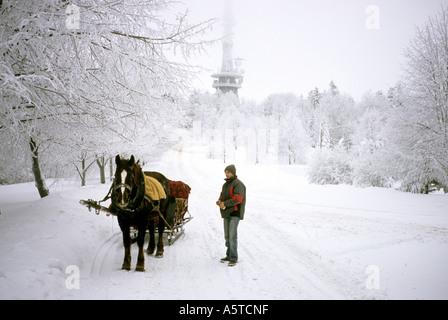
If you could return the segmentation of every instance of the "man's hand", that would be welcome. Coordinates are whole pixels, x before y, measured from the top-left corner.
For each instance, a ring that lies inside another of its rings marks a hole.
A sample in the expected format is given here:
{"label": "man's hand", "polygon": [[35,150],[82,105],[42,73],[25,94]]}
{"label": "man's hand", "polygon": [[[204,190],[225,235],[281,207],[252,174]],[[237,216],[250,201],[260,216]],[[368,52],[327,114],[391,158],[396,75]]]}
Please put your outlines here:
{"label": "man's hand", "polygon": [[219,209],[225,209],[226,208],[224,202],[223,202],[219,200],[215,203],[221,208]]}

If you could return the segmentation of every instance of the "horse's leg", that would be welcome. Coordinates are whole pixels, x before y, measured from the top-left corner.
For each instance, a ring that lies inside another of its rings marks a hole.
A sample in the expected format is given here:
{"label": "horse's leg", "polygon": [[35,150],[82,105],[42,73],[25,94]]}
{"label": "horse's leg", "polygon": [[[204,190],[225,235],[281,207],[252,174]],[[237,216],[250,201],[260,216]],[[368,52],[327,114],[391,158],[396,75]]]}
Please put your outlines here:
{"label": "horse's leg", "polygon": [[164,230],[165,226],[165,224],[164,220],[160,218],[159,220],[158,227],[158,241],[157,246],[156,257],[159,258],[163,257],[164,250],[163,237]]}
{"label": "horse's leg", "polygon": [[136,267],[136,271],[139,271],[144,272],[145,270],[145,262],[144,251],[143,246],[144,248],[144,242],[146,231],[147,225],[147,221],[145,220],[144,222],[139,224],[138,229],[139,227],[139,231],[137,241],[139,251],[138,252],[138,258]]}
{"label": "horse's leg", "polygon": [[147,251],[147,253],[152,255],[154,253],[155,247],[155,224],[154,219],[151,219],[149,222],[149,227],[148,225],[149,231],[149,235],[150,237],[148,246]]}
{"label": "horse's leg", "polygon": [[129,245],[127,246],[125,246],[125,253],[124,260],[122,265],[122,269],[124,270],[128,270],[128,272],[131,268],[131,246]]}
{"label": "horse's leg", "polygon": [[122,269],[125,270],[130,270],[131,268],[131,245],[130,230],[130,226],[125,225],[120,223],[120,227],[122,231],[123,237],[123,243],[125,251],[124,260],[122,265]]}

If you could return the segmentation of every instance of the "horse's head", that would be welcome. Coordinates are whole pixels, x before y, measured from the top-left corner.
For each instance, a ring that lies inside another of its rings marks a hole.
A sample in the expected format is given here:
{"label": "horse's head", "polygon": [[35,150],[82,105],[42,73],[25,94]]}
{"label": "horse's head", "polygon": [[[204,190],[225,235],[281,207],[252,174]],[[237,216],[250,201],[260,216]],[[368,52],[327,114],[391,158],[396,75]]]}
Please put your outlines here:
{"label": "horse's head", "polygon": [[135,184],[136,172],[136,167],[138,167],[133,155],[132,155],[130,159],[121,159],[119,155],[117,155],[115,160],[117,166],[113,186],[112,201],[114,204],[116,206],[123,209],[127,208],[131,202],[133,194],[133,188],[137,185]]}

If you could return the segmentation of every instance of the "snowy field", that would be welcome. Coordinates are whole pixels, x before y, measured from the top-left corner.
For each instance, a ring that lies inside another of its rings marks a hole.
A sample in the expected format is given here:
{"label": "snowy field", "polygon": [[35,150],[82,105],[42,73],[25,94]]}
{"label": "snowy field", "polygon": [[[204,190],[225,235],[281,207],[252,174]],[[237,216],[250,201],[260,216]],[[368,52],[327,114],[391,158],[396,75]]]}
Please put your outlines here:
{"label": "snowy field", "polygon": [[[218,261],[225,253],[221,219],[215,203],[223,182],[225,165],[220,161],[204,160],[199,153],[173,152],[167,154],[164,161],[152,164],[144,169],[159,170],[172,180],[183,180],[191,186],[190,211],[194,219],[186,225],[186,233],[171,246],[166,245],[164,258],[146,257],[146,273],[121,270],[123,251],[120,232],[116,218],[95,214],[78,204],[79,199],[102,199],[110,186],[90,181],[87,187],[79,188],[79,182],[61,182],[53,186],[49,197],[40,200],[33,183],[0,186],[0,299],[448,299],[448,195],[440,194],[421,195],[405,193],[389,189],[310,185],[306,179],[306,168],[298,166],[236,165],[238,177],[247,185],[246,218],[239,225],[239,264],[231,269]],[[134,244],[132,267],[135,268],[137,248]]]}

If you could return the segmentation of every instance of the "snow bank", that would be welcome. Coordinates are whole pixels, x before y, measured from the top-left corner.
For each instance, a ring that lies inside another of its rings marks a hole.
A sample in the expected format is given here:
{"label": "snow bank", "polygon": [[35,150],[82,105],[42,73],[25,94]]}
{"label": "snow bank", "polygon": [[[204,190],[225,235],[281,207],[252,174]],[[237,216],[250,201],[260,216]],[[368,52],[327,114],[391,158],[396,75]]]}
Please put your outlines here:
{"label": "snow bank", "polygon": [[60,299],[67,290],[65,283],[68,276],[66,272],[68,266],[75,265],[88,271],[98,246],[106,235],[110,233],[111,221],[104,216],[97,216],[89,212],[78,204],[79,199],[91,197],[99,198],[105,195],[108,189],[100,185],[83,188],[69,185],[59,185],[48,198],[40,199],[35,187],[30,183],[0,187],[0,204],[2,212],[0,216],[0,253],[1,257],[0,268],[0,299]]}

